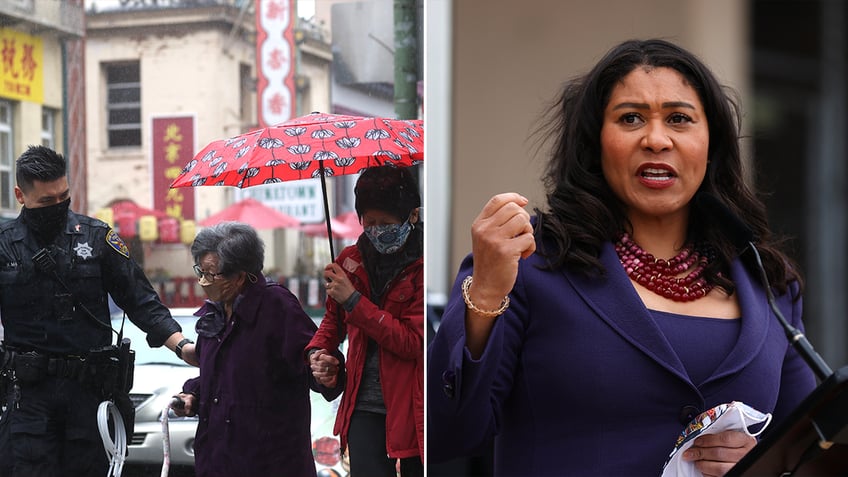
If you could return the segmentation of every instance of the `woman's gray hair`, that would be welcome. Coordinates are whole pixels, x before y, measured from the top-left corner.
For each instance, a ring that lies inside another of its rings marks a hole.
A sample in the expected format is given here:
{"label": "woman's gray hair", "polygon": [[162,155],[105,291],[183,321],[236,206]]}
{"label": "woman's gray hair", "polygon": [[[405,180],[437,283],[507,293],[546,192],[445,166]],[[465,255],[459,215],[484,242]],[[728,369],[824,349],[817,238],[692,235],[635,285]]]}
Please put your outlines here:
{"label": "woman's gray hair", "polygon": [[199,264],[201,258],[208,253],[214,253],[219,259],[219,267],[218,272],[227,277],[240,272],[247,272],[257,275],[262,271],[264,262],[264,243],[259,237],[255,229],[245,223],[231,222],[223,222],[207,228],[203,228],[197,235],[191,247],[191,253],[195,264]]}

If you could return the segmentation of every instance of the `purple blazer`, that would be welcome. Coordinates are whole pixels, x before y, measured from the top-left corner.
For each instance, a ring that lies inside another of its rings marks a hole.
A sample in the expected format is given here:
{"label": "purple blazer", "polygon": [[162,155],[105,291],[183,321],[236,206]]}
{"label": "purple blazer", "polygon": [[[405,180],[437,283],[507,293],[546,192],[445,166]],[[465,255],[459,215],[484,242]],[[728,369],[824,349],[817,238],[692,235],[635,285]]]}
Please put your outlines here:
{"label": "purple blazer", "polygon": [[[428,431],[427,456],[430,462],[475,454],[494,438],[495,476],[596,475],[657,476],[685,425],[697,414],[715,405],[736,400],[774,415],[773,427],[815,388],[815,376],[791,346],[767,303],[764,290],[737,259],[730,268],[742,311],[741,329],[737,344],[709,378],[698,387],[690,381],[684,367],[637,294],[621,266],[611,243],[606,243],[599,255],[607,276],[591,278],[564,270],[554,272],[538,269],[545,263],[538,253],[521,262],[508,311],[497,319],[487,347],[479,360],[473,360],[465,346],[464,305],[459,288],[462,280],[471,273],[473,256],[464,259],[437,333],[427,352]],[[801,300],[793,302],[788,295],[777,298],[786,319],[801,330]]]}

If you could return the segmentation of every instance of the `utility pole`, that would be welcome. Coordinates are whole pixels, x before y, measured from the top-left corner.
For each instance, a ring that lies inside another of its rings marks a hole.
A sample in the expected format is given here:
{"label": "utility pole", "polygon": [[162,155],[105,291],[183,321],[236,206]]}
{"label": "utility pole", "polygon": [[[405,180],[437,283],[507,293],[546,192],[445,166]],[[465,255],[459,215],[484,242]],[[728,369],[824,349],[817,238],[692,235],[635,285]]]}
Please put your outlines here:
{"label": "utility pole", "polygon": [[395,46],[394,65],[394,98],[395,112],[398,119],[417,119],[418,114],[417,93],[417,84],[419,76],[417,66],[418,49],[419,47],[417,39],[418,23],[416,4],[416,0],[394,0],[394,42]]}

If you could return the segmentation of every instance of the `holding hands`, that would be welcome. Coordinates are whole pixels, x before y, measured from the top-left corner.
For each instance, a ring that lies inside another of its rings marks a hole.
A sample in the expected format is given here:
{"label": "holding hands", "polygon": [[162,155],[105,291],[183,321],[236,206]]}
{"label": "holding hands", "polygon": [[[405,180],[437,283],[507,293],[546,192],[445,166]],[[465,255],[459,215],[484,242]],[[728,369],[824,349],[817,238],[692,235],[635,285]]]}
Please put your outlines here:
{"label": "holding hands", "polygon": [[309,362],[312,373],[316,380],[322,385],[328,388],[335,388],[338,383],[339,366],[340,364],[339,360],[333,356],[324,349],[319,349],[309,354]]}

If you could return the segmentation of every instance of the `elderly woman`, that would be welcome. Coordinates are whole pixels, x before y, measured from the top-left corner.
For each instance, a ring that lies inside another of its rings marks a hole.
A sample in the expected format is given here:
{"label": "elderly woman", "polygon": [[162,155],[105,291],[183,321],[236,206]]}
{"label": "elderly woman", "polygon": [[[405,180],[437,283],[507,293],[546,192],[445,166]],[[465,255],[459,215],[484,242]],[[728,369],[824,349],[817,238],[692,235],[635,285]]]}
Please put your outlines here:
{"label": "elderly woman", "polygon": [[200,376],[186,382],[180,395],[186,406],[176,414],[200,416],[195,445],[196,458],[195,469],[197,477],[278,475],[315,476],[316,472],[311,450],[309,386],[320,392],[301,353],[317,329],[296,298],[288,289],[263,277],[264,245],[254,229],[244,224],[229,222],[201,230],[191,247],[195,273],[208,298],[198,312],[196,351],[201,371]]}

